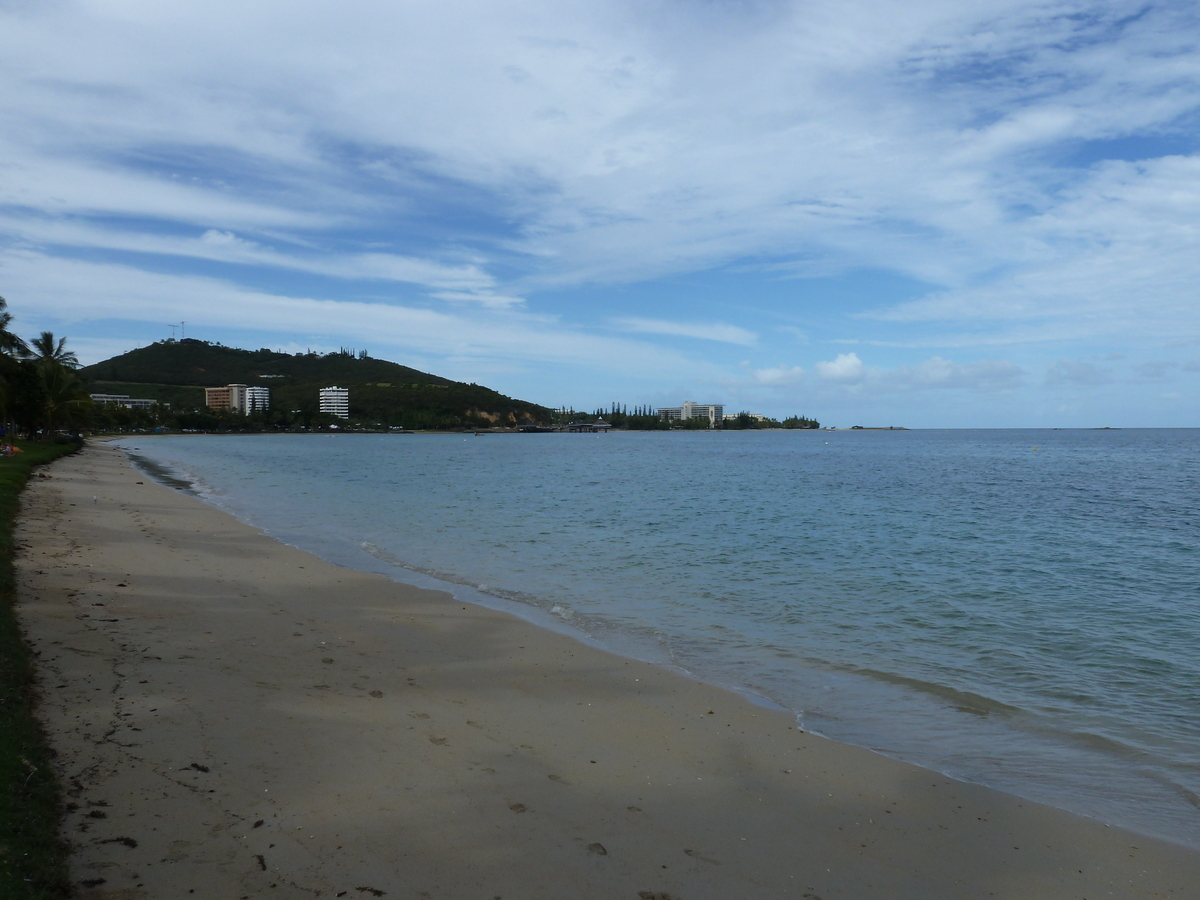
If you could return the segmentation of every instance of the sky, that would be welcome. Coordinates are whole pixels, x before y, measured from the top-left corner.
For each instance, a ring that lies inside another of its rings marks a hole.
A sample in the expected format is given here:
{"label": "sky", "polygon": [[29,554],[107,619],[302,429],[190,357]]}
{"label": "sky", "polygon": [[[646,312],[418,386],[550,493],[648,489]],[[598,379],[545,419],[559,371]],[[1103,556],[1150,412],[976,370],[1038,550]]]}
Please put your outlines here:
{"label": "sky", "polygon": [[0,0],[0,286],[20,335],[63,334],[85,364],[180,334],[236,347],[325,352],[346,347],[549,406],[678,405],[686,399],[780,417],[798,413],[835,426],[982,427],[1200,426],[1200,8],[1192,2],[925,0],[467,2],[248,0],[179,4],[133,0]]}

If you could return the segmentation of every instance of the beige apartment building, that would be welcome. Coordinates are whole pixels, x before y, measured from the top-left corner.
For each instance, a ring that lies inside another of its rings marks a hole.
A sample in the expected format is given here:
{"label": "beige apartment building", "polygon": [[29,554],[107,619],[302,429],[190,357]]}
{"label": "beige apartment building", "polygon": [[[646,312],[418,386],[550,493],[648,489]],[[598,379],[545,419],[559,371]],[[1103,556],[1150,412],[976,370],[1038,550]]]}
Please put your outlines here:
{"label": "beige apartment building", "polygon": [[206,407],[216,410],[227,409],[236,412],[247,413],[257,410],[265,410],[269,408],[269,389],[260,387],[249,387],[244,384],[229,384],[222,387],[205,388]]}

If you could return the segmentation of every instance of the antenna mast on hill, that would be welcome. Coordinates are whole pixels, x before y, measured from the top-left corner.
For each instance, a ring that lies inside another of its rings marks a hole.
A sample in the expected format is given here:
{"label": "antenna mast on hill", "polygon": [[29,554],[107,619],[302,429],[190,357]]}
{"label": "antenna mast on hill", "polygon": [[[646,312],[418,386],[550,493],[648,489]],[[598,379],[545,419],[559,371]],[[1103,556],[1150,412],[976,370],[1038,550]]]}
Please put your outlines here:
{"label": "antenna mast on hill", "polygon": [[185,321],[181,321],[180,325],[181,333],[181,340],[186,339],[186,331],[185,327],[186,323]]}
{"label": "antenna mast on hill", "polygon": [[176,330],[177,326],[171,323],[168,323],[168,327],[172,328],[172,341],[174,341],[176,337]]}

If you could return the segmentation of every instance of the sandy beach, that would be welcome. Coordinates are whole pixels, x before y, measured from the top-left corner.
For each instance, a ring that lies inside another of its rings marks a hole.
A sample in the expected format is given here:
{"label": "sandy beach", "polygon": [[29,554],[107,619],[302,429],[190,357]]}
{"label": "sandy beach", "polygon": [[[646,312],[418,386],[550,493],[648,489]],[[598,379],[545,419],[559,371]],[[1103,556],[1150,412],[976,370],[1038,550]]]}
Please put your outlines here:
{"label": "sandy beach", "polygon": [[272,539],[199,500],[146,478],[115,448],[100,443],[56,464],[28,487],[18,536],[21,618],[39,662],[41,709],[71,806],[65,825],[82,898],[368,897],[503,900],[562,897],[602,900],[778,898],[1113,898],[1198,896],[1200,853],[898,762],[797,730],[793,717],[660,667],[611,655],[508,615],[321,561]]}

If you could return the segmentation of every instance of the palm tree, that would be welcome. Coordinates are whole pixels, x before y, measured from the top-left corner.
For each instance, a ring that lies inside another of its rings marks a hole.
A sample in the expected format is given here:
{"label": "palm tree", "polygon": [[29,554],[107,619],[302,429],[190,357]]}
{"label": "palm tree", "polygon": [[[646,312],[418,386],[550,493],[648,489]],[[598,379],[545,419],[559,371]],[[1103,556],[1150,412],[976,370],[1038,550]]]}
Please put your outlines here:
{"label": "palm tree", "polygon": [[8,428],[11,424],[8,420],[9,406],[8,402],[10,385],[16,380],[19,373],[19,360],[28,356],[29,350],[24,340],[9,329],[14,316],[8,310],[6,298],[0,297],[0,424],[4,425],[4,431],[7,439]]}
{"label": "palm tree", "polygon": [[0,296],[0,355],[16,358],[24,358],[28,353],[28,348],[24,340],[9,330],[13,317],[12,313],[8,311],[8,305],[6,299]]}
{"label": "palm tree", "polygon": [[69,425],[73,414],[85,407],[89,400],[84,384],[76,374],[73,368],[60,364],[52,364],[41,368],[42,408],[48,437],[53,436],[56,426],[60,421]]}
{"label": "palm tree", "polygon": [[74,371],[81,366],[75,353],[66,349],[66,337],[56,340],[52,332],[44,331],[32,341],[32,361],[39,374],[42,393],[42,411],[47,434],[52,435],[60,419],[70,420],[70,413],[83,406],[88,398],[82,382]]}
{"label": "palm tree", "polygon": [[79,368],[80,364],[75,353],[65,349],[66,338],[61,338],[56,342],[53,333],[44,330],[32,343],[33,356],[38,365],[44,368],[57,365],[71,370]]}

